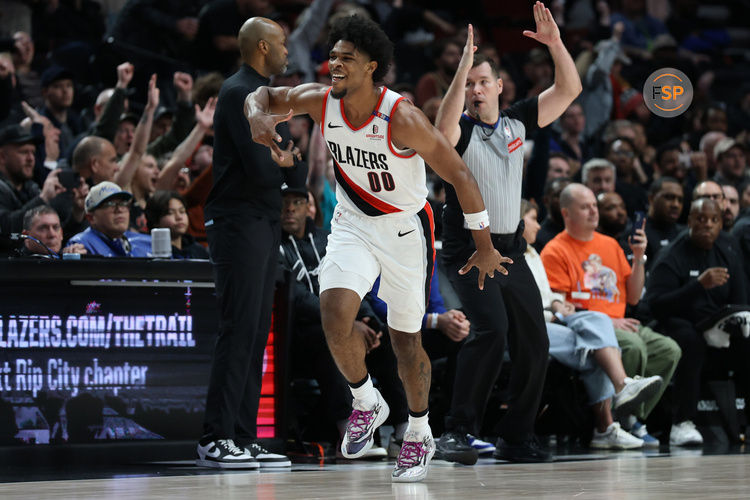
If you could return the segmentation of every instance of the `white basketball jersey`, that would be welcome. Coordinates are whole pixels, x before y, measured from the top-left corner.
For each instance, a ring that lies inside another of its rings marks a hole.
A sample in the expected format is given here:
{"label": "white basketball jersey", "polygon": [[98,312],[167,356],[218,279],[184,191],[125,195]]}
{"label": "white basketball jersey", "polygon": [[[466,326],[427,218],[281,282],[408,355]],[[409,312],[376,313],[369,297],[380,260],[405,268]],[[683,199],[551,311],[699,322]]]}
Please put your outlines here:
{"label": "white basketball jersey", "polygon": [[390,118],[397,106],[405,98],[383,86],[378,103],[369,119],[357,129],[346,118],[343,102],[330,96],[331,88],[326,92],[321,121],[321,129],[334,161],[334,169],[338,187],[336,194],[338,202],[351,210],[370,216],[380,216],[392,214],[415,214],[425,206],[427,193],[424,160],[412,150],[397,150],[391,142]]}

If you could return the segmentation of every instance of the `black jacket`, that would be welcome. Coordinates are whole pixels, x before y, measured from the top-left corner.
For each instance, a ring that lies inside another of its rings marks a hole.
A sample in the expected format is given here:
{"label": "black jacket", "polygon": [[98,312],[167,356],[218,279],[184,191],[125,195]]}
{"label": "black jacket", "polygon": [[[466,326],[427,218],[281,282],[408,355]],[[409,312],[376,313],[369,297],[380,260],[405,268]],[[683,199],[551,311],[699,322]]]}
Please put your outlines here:
{"label": "black jacket", "polygon": [[655,264],[661,250],[671,243],[680,233],[686,229],[686,226],[680,224],[664,225],[657,222],[651,218],[647,218],[645,228],[648,244],[646,252],[648,259],[645,267],[649,269]]}
{"label": "black jacket", "polygon": [[172,253],[174,259],[209,259],[209,254],[207,249],[195,241],[195,238],[190,235],[186,234],[182,236],[182,248],[180,249],[172,245]]}
{"label": "black jacket", "polygon": [[[290,185],[303,185],[308,170],[304,163],[288,168],[279,167],[271,158],[270,149],[252,141],[249,124],[244,113],[244,102],[247,95],[261,86],[268,85],[269,79],[262,76],[249,66],[243,64],[241,68],[224,82],[219,94],[214,120],[213,184],[204,210],[206,220],[234,215],[245,215],[268,218],[273,221],[279,221],[281,212],[281,184],[286,181]],[[282,148],[286,146],[290,136],[285,123],[278,126],[277,130],[284,139]]]}
{"label": "black jacket", "polygon": [[[320,269],[320,264],[326,252],[326,247],[329,231],[316,227],[312,219],[308,218],[306,225],[304,238],[298,239],[283,230],[280,251],[280,264],[284,270],[290,271],[293,291],[293,301],[292,306],[295,325],[298,332],[306,327],[320,328],[321,322],[319,293],[320,289],[318,274]],[[377,318],[366,298],[359,310],[358,319],[367,316]]]}
{"label": "black jacket", "polygon": [[[716,312],[726,304],[743,305],[748,304],[744,270],[743,265],[736,240],[722,232],[711,250],[707,251],[697,247],[691,242],[688,231],[684,231],[670,244],[660,251],[660,255],[650,272],[646,288],[646,299],[650,306],[651,310],[658,319],[677,317],[696,323]],[[730,278],[726,284],[709,290],[704,289],[697,279],[702,272],[711,267],[728,267]]]}
{"label": "black jacket", "polygon": [[10,232],[21,232],[23,228],[23,218],[26,211],[37,206],[45,204],[44,200],[40,199],[40,189],[38,185],[31,180],[27,180],[22,186],[20,191],[16,190],[14,186],[11,185],[10,181],[0,174],[0,231],[5,233]]}

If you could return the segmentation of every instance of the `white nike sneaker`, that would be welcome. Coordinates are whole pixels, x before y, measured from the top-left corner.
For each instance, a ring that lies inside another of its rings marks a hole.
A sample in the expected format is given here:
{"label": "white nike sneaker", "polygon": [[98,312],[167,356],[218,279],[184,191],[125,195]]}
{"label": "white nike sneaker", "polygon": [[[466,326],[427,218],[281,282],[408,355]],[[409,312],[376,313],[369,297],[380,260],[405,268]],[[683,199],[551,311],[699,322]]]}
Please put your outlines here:
{"label": "white nike sneaker", "polygon": [[251,454],[235,445],[234,441],[230,439],[220,439],[210,442],[204,446],[199,443],[197,447],[198,459],[196,459],[196,465],[206,467],[224,469],[259,469],[259,463]]}

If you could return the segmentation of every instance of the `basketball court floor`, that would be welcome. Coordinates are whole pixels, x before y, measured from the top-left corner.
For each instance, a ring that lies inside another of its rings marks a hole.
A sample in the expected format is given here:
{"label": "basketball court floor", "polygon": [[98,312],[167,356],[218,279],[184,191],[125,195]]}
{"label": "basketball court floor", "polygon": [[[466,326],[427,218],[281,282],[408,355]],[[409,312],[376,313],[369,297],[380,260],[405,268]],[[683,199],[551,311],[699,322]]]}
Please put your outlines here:
{"label": "basketball court floor", "polygon": [[743,446],[710,454],[704,450],[693,450],[613,452],[557,455],[555,462],[547,464],[510,464],[482,458],[473,468],[439,461],[433,462],[427,480],[422,483],[392,484],[390,480],[391,462],[355,462],[332,464],[295,464],[290,470],[276,471],[220,472],[197,468],[189,462],[166,462],[102,468],[58,466],[54,468],[7,468],[0,472],[0,499],[163,499],[168,498],[214,500],[235,498],[280,500],[291,499],[459,499],[463,500],[511,498],[576,499],[750,499],[750,454],[746,454]]}

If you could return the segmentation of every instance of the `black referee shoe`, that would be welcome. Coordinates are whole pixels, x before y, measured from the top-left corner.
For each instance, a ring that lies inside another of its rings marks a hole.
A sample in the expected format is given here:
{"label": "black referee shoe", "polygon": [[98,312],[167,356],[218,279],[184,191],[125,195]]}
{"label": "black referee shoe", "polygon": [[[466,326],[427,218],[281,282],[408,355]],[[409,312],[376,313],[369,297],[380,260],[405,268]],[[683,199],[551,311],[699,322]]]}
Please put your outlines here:
{"label": "black referee shoe", "polygon": [[498,438],[495,451],[493,454],[493,458],[506,461],[520,463],[533,463],[552,462],[552,455],[548,452],[543,450],[536,437],[530,437],[518,443],[509,443],[502,438]]}
{"label": "black referee shoe", "polygon": [[435,440],[436,450],[435,454],[433,458],[437,460],[443,460],[460,463],[464,465],[474,465],[478,459],[478,451],[469,444],[466,433],[450,432],[445,432],[439,439]]}

